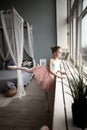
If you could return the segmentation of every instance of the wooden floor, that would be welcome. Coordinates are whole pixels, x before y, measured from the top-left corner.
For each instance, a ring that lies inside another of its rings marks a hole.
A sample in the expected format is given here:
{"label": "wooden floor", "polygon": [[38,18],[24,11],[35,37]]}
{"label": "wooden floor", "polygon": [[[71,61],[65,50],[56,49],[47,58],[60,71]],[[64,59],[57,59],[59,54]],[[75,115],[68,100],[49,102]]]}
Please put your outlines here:
{"label": "wooden floor", "polygon": [[21,99],[13,99],[9,105],[5,107],[1,107],[0,110],[0,130],[39,130],[41,126],[45,125],[49,126],[50,130],[52,130],[52,123],[53,111],[54,97],[54,93],[49,93],[49,98],[50,112],[48,113],[45,112],[44,101],[44,92],[36,83],[34,79],[33,79],[30,84],[26,87],[25,87],[27,94],[26,96]]}

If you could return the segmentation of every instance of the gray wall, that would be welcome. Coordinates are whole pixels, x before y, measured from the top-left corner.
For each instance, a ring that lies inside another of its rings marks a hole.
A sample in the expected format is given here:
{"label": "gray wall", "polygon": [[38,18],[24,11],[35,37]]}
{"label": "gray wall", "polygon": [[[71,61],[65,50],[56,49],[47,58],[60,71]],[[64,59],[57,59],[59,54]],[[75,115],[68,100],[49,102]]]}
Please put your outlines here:
{"label": "gray wall", "polygon": [[33,25],[33,29],[34,45],[34,49],[35,59],[38,64],[40,58],[46,58],[48,62],[48,59],[52,56],[51,51],[51,49],[50,49],[53,44],[56,44],[56,21],[55,23],[56,19],[56,7],[55,2],[56,4],[55,0],[24,0],[22,3],[22,0],[1,0],[0,3],[0,10],[8,9],[9,8],[13,6],[24,19],[26,21],[27,21]]}

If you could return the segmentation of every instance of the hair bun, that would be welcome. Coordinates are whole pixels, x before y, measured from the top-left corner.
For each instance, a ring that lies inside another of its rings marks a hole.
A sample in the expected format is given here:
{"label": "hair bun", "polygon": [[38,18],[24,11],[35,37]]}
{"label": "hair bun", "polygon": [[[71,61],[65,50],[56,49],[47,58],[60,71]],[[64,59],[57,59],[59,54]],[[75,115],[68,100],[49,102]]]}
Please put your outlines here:
{"label": "hair bun", "polygon": [[61,48],[60,46],[54,45],[52,46],[51,47],[52,53],[59,51],[57,50]]}

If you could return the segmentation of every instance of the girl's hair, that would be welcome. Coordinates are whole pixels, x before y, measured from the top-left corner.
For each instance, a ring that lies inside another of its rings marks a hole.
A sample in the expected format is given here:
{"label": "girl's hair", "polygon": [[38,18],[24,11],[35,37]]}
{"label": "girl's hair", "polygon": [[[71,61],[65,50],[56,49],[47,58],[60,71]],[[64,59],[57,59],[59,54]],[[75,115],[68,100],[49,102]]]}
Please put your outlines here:
{"label": "girl's hair", "polygon": [[60,48],[61,50],[61,47],[56,45],[51,47],[52,53],[53,55],[55,51],[56,53]]}

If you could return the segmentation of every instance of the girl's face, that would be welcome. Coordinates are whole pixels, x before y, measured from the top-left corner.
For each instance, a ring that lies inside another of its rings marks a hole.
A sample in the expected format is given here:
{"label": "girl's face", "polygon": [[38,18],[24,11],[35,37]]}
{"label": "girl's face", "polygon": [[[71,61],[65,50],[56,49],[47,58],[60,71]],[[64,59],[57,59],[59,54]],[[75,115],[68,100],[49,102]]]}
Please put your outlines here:
{"label": "girl's face", "polygon": [[55,59],[56,58],[60,58],[61,57],[62,49],[61,48],[56,51],[58,52],[54,52]]}

